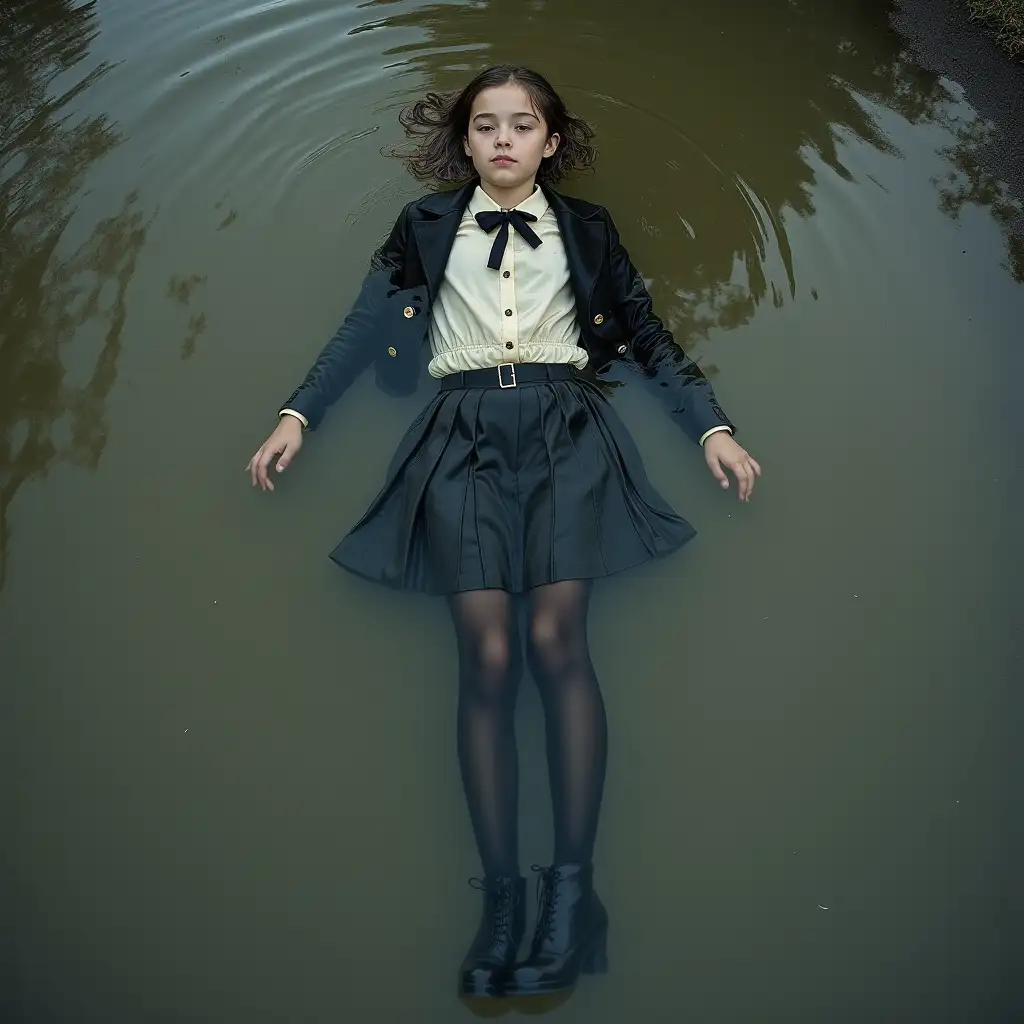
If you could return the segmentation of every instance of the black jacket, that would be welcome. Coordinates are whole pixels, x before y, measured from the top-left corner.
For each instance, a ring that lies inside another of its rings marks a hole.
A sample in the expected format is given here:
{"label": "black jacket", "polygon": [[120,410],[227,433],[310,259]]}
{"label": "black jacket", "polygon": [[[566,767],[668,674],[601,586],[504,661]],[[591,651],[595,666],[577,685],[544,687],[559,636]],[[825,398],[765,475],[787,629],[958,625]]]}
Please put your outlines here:
{"label": "black jacket", "polygon": [[[461,189],[428,195],[405,206],[385,244],[374,254],[370,270],[351,312],[283,407],[300,412],[314,429],[330,406],[372,361],[376,364],[378,385],[392,394],[410,394],[418,384],[431,304],[438,292],[460,222],[477,182],[473,182]],[[566,253],[581,333],[580,343],[589,354],[588,366],[598,373],[615,359],[629,359],[656,383],[678,425],[695,441],[714,426],[732,425],[719,406],[710,383],[695,363],[680,349],[653,310],[651,297],[622,244],[609,214],[605,208],[546,189],[545,193],[557,219]]]}

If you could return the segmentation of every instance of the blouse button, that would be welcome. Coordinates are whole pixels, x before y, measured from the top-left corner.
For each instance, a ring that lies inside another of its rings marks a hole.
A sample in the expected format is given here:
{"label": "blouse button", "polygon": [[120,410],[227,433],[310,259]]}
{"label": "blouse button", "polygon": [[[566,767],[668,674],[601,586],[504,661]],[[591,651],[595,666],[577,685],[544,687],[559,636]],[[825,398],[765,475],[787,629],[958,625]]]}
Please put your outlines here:
{"label": "blouse button", "polygon": [[390,357],[394,357],[397,356],[397,351],[395,347],[389,345],[387,352]]}
{"label": "blouse button", "polygon": [[513,315],[513,311],[510,309],[506,309],[505,312],[506,317],[510,317]]}
{"label": "blouse button", "polygon": [[511,276],[510,271],[505,270],[507,271],[503,272],[503,276],[506,280],[507,279]]}
{"label": "blouse button", "polygon": [[511,342],[506,342],[505,344],[505,348],[510,350],[514,348],[514,344]]}
{"label": "blouse button", "polygon": [[595,316],[593,321],[595,325],[599,325],[603,324],[605,317],[600,313]]}
{"label": "blouse button", "polygon": [[412,318],[416,314],[416,310],[411,306],[406,306],[403,311],[404,316],[407,318]]}
{"label": "blouse button", "polygon": [[628,349],[626,344],[621,344],[617,349],[617,353],[620,355],[625,355]]}

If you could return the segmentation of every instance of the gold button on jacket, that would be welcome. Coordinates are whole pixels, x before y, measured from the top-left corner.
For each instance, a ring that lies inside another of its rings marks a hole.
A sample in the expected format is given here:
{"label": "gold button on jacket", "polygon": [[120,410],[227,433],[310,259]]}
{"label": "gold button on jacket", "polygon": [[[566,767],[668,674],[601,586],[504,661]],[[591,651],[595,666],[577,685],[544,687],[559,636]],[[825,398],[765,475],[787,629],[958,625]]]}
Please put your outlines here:
{"label": "gold button on jacket", "polygon": [[389,356],[393,357],[397,356],[397,351],[395,347],[389,346],[387,350]]}
{"label": "gold button on jacket", "polygon": [[404,316],[407,318],[412,318],[416,314],[416,310],[411,306],[406,306],[403,311]]}
{"label": "gold button on jacket", "polygon": [[605,318],[603,314],[597,314],[594,318],[594,324],[599,325],[603,324]]}

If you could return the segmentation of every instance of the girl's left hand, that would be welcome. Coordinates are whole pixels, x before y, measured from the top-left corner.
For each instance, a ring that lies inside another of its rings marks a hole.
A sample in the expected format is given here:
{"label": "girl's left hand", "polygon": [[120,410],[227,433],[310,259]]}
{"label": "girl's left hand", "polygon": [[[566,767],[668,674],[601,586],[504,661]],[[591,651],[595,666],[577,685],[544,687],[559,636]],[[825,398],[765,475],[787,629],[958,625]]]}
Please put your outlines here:
{"label": "girl's left hand", "polygon": [[704,448],[705,459],[711,471],[724,490],[729,488],[729,480],[725,470],[730,469],[736,477],[738,485],[738,498],[742,501],[749,501],[755,485],[756,478],[761,475],[761,467],[746,450],[739,445],[727,431],[720,431],[713,434],[705,441]]}

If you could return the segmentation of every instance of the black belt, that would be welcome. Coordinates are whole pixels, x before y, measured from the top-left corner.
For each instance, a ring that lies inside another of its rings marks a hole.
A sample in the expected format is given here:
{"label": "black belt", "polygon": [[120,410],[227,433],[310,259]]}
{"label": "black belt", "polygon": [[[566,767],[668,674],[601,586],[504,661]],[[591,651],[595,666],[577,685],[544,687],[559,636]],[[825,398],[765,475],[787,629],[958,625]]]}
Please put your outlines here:
{"label": "black belt", "polygon": [[503,363],[495,367],[452,373],[441,378],[440,386],[442,390],[477,388],[513,388],[523,384],[532,383],[548,380],[563,380],[573,378],[577,375],[569,364],[529,363]]}

